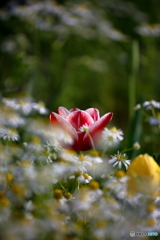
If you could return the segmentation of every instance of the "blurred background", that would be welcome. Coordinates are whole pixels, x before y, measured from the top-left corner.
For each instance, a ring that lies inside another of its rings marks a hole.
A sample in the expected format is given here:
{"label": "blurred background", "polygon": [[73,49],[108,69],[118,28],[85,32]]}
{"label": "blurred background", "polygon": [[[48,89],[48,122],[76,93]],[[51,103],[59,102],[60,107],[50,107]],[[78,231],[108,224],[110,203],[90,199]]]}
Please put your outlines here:
{"label": "blurred background", "polygon": [[[160,70],[160,13],[159,15],[160,4],[160,0],[148,0],[147,2],[143,0],[99,0],[101,1],[89,0],[60,0],[54,1],[48,0],[34,1],[20,0],[11,1],[1,0],[0,7],[0,91],[1,97],[15,97],[21,94],[33,97],[35,101],[43,101],[50,111],[57,111],[58,106],[63,106],[70,109],[76,107],[83,109],[94,107],[99,109],[102,115],[110,111],[114,113],[114,117],[113,122],[117,127],[128,131],[130,136],[134,136],[136,131],[136,140],[140,138],[141,128],[141,116],[134,112],[133,108],[138,103],[153,99],[160,102],[160,96],[159,92],[160,86],[159,76]],[[134,138],[130,141],[134,142]]]}

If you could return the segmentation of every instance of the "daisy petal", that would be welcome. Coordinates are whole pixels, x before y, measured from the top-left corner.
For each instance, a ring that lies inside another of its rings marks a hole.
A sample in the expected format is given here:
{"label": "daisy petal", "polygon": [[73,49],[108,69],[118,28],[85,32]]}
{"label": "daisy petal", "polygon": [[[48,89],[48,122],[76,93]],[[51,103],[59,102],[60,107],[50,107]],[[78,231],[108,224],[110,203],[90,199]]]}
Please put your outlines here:
{"label": "daisy petal", "polygon": [[123,162],[124,165],[127,170],[128,168],[128,166],[126,162]]}
{"label": "daisy petal", "polygon": [[125,160],[125,163],[128,165],[130,165],[130,160]]}
{"label": "daisy petal", "polygon": [[79,131],[80,127],[84,126],[82,125],[87,125],[89,126],[93,124],[94,122],[92,118],[87,112],[78,110],[74,112],[72,112],[68,115],[66,119],[76,130],[77,131]]}
{"label": "daisy petal", "polygon": [[122,163],[123,162],[119,161],[118,166],[120,169],[122,167]]}
{"label": "daisy petal", "polygon": [[113,168],[114,167],[118,164],[120,163],[117,161],[113,164]]}
{"label": "daisy petal", "polygon": [[58,110],[59,115],[63,117],[64,118],[66,118],[69,113],[69,111],[64,107],[59,107]]}
{"label": "daisy petal", "polygon": [[88,109],[87,109],[84,111],[88,112],[93,119],[95,121],[99,120],[100,116],[99,115],[99,110],[95,108],[90,108]]}
{"label": "daisy petal", "polygon": [[113,163],[117,161],[114,157],[113,159],[111,159],[107,162],[109,163]]}

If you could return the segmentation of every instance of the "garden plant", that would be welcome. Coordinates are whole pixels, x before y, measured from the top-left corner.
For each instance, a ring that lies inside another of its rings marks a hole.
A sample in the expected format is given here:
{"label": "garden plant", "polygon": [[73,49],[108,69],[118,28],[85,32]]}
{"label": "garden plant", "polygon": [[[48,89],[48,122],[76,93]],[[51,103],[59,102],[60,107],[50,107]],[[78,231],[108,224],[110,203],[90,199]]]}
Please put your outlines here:
{"label": "garden plant", "polygon": [[140,240],[160,239],[160,147],[159,143],[160,131],[160,101],[159,90],[160,54],[159,43],[160,29],[159,0],[149,1],[145,4],[137,0],[129,0],[74,1],[70,0],[20,1],[14,1],[0,2],[0,154],[0,239],[5,240],[127,240],[131,239]]}

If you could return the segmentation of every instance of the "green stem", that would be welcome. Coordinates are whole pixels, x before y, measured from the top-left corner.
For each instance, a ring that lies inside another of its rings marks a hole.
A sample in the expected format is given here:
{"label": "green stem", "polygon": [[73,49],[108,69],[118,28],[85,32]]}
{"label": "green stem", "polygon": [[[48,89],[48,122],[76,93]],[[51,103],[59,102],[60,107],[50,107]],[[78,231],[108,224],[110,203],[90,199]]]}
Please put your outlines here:
{"label": "green stem", "polygon": [[[156,113],[154,107],[152,107],[152,114],[155,119],[156,117]],[[157,125],[158,129],[159,131],[160,129],[160,124]]]}
{"label": "green stem", "polygon": [[80,186],[79,182],[77,180],[77,190],[79,190]]}
{"label": "green stem", "polygon": [[136,76],[138,71],[139,65],[139,47],[138,42],[134,40],[132,43],[132,58],[131,69],[131,73],[129,79],[129,97],[128,95],[129,99],[129,118],[131,119],[133,115],[133,109],[136,104]]}
{"label": "green stem", "polygon": [[156,115],[154,107],[152,107],[152,114],[155,119],[156,117]]}
{"label": "green stem", "polygon": [[92,147],[95,151],[96,150],[95,147],[93,140],[89,132],[90,131],[86,131],[88,135],[91,142]]}
{"label": "green stem", "polygon": [[142,113],[144,117],[148,118],[147,119],[151,117],[151,116],[143,111]]}
{"label": "green stem", "polygon": [[104,157],[105,153],[106,155],[107,149],[106,147],[102,152],[101,155],[101,157]]}
{"label": "green stem", "polygon": [[66,191],[66,190],[63,185],[62,185],[60,181],[58,182],[61,187],[64,191],[65,193]]}
{"label": "green stem", "polygon": [[34,26],[32,30],[33,34],[33,47],[34,55],[36,59],[36,67],[35,65],[34,70],[32,76],[28,85],[28,92],[30,96],[33,96],[34,94],[35,89],[39,80],[39,76],[40,68],[39,64],[40,60],[40,30],[38,28],[34,28]]}
{"label": "green stem", "polygon": [[126,152],[134,150],[134,147],[130,147],[132,148],[124,149],[125,150],[121,151],[121,155],[122,154]]}

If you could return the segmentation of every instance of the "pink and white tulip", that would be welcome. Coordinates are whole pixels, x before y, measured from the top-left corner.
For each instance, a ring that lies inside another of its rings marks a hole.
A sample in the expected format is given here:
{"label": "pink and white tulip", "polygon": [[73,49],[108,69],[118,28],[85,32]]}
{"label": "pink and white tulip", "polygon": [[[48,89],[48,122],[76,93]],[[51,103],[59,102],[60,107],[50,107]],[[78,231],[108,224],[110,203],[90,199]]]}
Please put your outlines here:
{"label": "pink and white tulip", "polygon": [[58,114],[54,112],[53,111],[50,115],[50,122],[52,123],[53,127],[58,128],[70,135],[73,141],[71,143],[67,143],[64,141],[60,142],[63,148],[72,149],[76,151],[85,151],[89,150],[93,148],[93,143],[95,146],[99,140],[102,134],[102,132],[106,126],[112,119],[113,113],[108,113],[103,116],[100,118],[98,109],[94,108],[90,108],[84,111],[77,108],[72,109],[68,110],[67,109],[63,107],[59,107],[58,110]]}

